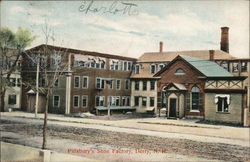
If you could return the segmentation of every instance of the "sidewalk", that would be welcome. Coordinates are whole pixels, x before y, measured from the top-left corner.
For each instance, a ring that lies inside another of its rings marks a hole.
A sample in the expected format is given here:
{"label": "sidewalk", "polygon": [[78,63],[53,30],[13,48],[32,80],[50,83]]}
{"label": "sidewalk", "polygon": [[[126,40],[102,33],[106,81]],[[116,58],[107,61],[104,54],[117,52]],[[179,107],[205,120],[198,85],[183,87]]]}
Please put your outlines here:
{"label": "sidewalk", "polygon": [[8,162],[13,161],[28,161],[47,162],[69,162],[67,161],[81,162],[85,161],[92,162],[101,162],[100,160],[96,160],[80,156],[73,155],[71,154],[61,153],[49,150],[43,150],[27,146],[23,146],[23,145],[9,143],[3,142],[1,141],[0,145],[1,145],[1,155],[0,161],[4,161]]}
{"label": "sidewalk", "polygon": [[[175,133],[179,133],[186,136],[190,135],[209,137],[213,137],[230,140],[237,140],[244,141],[249,147],[249,128],[238,127],[220,126],[216,126],[212,125],[195,123],[195,120],[170,120],[163,118],[146,118],[134,119],[118,120],[114,121],[110,120],[104,120],[84,118],[67,117],[63,115],[49,114],[47,118],[51,121],[57,121],[75,123],[83,123],[85,127],[96,127],[93,129],[100,129],[111,130],[111,131],[115,130],[114,127],[118,129],[119,128],[129,128],[131,130],[123,129],[130,132],[126,132],[132,134],[131,129],[136,130],[150,130],[152,134],[152,131],[156,132]],[[28,118],[34,118],[34,113],[16,112],[5,112],[0,114],[3,116],[8,116]],[[38,119],[43,119],[43,114],[38,114]],[[107,127],[113,127],[110,129]]]}

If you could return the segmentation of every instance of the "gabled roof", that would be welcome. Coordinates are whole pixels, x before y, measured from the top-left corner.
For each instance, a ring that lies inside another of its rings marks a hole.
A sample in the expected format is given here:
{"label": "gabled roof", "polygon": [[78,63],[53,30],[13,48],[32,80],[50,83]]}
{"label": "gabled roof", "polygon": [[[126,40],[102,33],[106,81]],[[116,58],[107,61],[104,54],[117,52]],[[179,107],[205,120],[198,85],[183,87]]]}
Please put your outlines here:
{"label": "gabled roof", "polygon": [[88,55],[102,57],[114,59],[118,59],[131,61],[135,61],[138,59],[134,58],[121,56],[108,54],[104,53],[102,53],[90,51],[81,50],[69,48],[56,46],[51,45],[41,44],[41,45],[34,47],[30,49],[26,50],[26,52],[33,52],[45,49],[46,48],[52,50],[58,50],[63,51],[69,53],[77,54]]}
{"label": "gabled roof", "polygon": [[190,57],[188,56],[179,56],[181,57],[203,74],[208,77],[230,77],[234,76],[222,67],[220,66],[216,63],[215,62],[202,59]]}
{"label": "gabled roof", "polygon": [[[188,56],[202,59],[207,60],[209,60],[210,54],[209,55],[209,50],[195,50],[191,51],[178,51],[160,52],[150,52],[144,53],[140,58],[139,56],[138,62],[168,62],[173,60],[176,56],[180,55],[184,56]],[[228,53],[225,52],[221,50],[214,50],[214,59],[217,60],[229,60],[236,59],[238,58],[234,57]]]}
{"label": "gabled roof", "polygon": [[190,65],[195,69],[202,74],[207,77],[233,77],[233,75],[223,68],[217,64],[215,62],[202,59],[190,57],[189,56],[185,56],[179,55],[181,56],[178,56],[166,66],[160,71],[153,76],[158,76],[166,70],[180,58],[181,59]]}

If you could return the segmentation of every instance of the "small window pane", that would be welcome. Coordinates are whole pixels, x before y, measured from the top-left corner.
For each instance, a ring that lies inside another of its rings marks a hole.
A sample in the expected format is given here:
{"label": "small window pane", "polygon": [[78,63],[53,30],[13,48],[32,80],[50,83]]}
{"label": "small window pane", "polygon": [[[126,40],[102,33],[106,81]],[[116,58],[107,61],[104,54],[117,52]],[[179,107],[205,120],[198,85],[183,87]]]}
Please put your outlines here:
{"label": "small window pane", "polygon": [[16,95],[9,95],[8,100],[8,104],[11,105],[15,105],[16,103]]}
{"label": "small window pane", "polygon": [[143,89],[144,91],[147,90],[147,81],[143,81]]}
{"label": "small window pane", "polygon": [[146,106],[147,102],[147,97],[142,97],[142,106]]}
{"label": "small window pane", "polygon": [[150,107],[153,107],[154,105],[154,97],[150,97]]}
{"label": "small window pane", "polygon": [[140,97],[136,96],[134,98],[134,106],[139,106],[139,98]]}
{"label": "small window pane", "polygon": [[184,70],[180,68],[181,69],[177,69],[175,73],[177,75],[181,75],[185,74]]}
{"label": "small window pane", "polygon": [[73,106],[75,107],[79,107],[79,96],[74,96],[73,101]]}
{"label": "small window pane", "polygon": [[238,72],[238,63],[233,63],[232,67],[233,66],[232,72]]}

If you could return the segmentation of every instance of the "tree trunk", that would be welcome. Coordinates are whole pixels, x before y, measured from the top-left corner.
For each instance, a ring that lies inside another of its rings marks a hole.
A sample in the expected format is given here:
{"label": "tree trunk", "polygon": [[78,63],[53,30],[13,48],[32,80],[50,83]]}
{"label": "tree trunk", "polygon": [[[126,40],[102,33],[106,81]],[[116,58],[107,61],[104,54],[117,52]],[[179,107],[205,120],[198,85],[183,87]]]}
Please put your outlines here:
{"label": "tree trunk", "polygon": [[6,111],[4,109],[5,105],[5,101],[4,98],[5,100],[5,95],[6,89],[4,88],[5,89],[1,92],[0,97],[0,105],[1,109],[0,107],[2,113],[3,112]]}
{"label": "tree trunk", "polygon": [[50,95],[46,94],[46,99],[45,97],[46,101],[45,109],[44,114],[44,118],[43,133],[43,140],[42,149],[46,149],[47,145],[46,147],[47,141],[47,137],[46,139],[47,133],[47,122],[48,108],[49,100],[49,96]]}

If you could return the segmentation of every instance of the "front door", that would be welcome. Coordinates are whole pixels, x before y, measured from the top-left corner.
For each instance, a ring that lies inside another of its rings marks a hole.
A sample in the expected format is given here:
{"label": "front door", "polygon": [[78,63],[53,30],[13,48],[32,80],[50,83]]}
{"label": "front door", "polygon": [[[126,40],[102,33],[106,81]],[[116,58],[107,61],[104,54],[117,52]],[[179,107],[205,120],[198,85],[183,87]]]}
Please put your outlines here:
{"label": "front door", "polygon": [[170,113],[169,111],[169,117],[176,117],[176,99],[174,98],[170,98],[170,102],[169,106],[170,105],[169,109]]}

